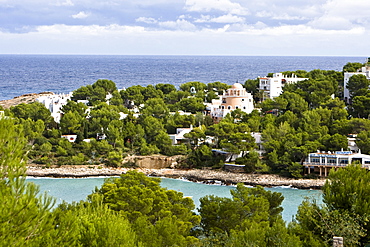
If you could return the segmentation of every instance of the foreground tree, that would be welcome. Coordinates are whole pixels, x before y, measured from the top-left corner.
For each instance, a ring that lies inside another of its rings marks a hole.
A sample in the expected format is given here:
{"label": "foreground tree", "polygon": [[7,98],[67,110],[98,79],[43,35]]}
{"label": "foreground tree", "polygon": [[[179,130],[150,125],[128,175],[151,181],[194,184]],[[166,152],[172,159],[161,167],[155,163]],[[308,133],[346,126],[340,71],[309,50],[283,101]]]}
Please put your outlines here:
{"label": "foreground tree", "polygon": [[267,191],[259,186],[255,188],[247,188],[242,184],[238,184],[236,190],[231,190],[232,198],[228,198],[213,196],[207,196],[200,199],[201,203],[199,210],[202,217],[201,225],[202,233],[207,237],[202,240],[204,246],[301,246],[299,238],[289,233],[281,218],[282,207],[280,206],[283,199],[281,193]]}
{"label": "foreground tree", "polygon": [[296,218],[297,221],[292,224],[294,230],[308,246],[321,246],[330,245],[333,236],[340,236],[344,238],[344,242],[346,246],[363,246],[370,243],[370,227],[368,223],[370,216],[370,205],[369,201],[370,185],[370,173],[359,165],[351,165],[345,168],[330,172],[329,178],[323,188],[323,198],[324,206],[319,206],[315,201],[311,202],[304,202],[299,208]]}
{"label": "foreground tree", "polygon": [[38,188],[35,184],[26,182],[25,172],[26,170],[24,149],[25,139],[22,135],[22,130],[11,120],[2,118],[0,121],[0,194],[1,201],[0,206],[0,246],[59,246],[63,242],[67,245],[72,244],[64,232],[57,228],[53,224],[53,216],[50,211],[54,204],[54,200],[46,195],[40,196]]}
{"label": "foreground tree", "polygon": [[96,193],[103,196],[103,201],[107,206],[113,210],[118,211],[128,219],[137,235],[145,246],[188,246],[198,240],[190,235],[190,229],[200,222],[200,217],[193,213],[194,203],[190,198],[184,197],[182,193],[160,187],[160,180],[156,178],[150,178],[133,170],[118,178],[114,178],[108,179]]}

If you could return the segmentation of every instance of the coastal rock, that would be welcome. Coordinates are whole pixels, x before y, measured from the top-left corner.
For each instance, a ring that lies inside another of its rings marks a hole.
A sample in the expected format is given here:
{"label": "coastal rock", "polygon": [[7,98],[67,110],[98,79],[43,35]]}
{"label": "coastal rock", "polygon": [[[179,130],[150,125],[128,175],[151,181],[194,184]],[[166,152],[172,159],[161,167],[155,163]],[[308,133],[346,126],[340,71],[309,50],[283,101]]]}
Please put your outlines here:
{"label": "coastal rock", "polygon": [[137,167],[145,169],[153,169],[172,168],[176,166],[177,164],[177,160],[179,156],[168,157],[168,156],[157,155],[155,156],[130,156],[126,157],[123,161],[124,164],[131,164]]}
{"label": "coastal rock", "polygon": [[26,104],[35,102],[38,97],[48,95],[52,95],[55,93],[51,92],[42,92],[37,94],[35,93],[26,94],[19,96],[15,97],[12,99],[8,100],[4,100],[0,101],[0,106],[1,106],[5,109],[7,109],[11,107],[11,106],[15,106],[20,104],[22,103],[26,103]]}
{"label": "coastal rock", "polygon": [[[250,174],[232,173],[223,171],[207,170],[192,170],[170,169],[159,169],[137,168],[136,170],[144,173],[149,176],[158,177],[163,177],[179,179],[186,179],[190,181],[206,183],[230,185],[241,183],[252,186],[260,185],[266,187],[287,186],[302,189],[320,189],[325,183],[326,179],[292,179],[281,177],[277,175],[261,174]],[[80,177],[103,176],[118,176],[121,174],[134,169],[126,168],[115,168],[99,166],[66,166],[59,168],[44,168],[40,166],[29,166],[27,170],[27,176],[48,177]]]}

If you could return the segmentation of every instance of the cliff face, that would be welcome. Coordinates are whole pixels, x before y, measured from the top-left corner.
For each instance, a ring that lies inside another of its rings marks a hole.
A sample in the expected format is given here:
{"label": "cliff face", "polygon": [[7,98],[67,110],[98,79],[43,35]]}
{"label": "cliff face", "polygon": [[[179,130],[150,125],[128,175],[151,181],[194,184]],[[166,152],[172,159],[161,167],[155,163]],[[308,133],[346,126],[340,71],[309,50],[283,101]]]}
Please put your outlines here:
{"label": "cliff face", "polygon": [[140,168],[153,169],[171,168],[175,168],[178,164],[177,161],[180,156],[166,157],[168,156],[128,156],[130,157],[126,157],[123,161],[124,164],[128,164],[133,165]]}

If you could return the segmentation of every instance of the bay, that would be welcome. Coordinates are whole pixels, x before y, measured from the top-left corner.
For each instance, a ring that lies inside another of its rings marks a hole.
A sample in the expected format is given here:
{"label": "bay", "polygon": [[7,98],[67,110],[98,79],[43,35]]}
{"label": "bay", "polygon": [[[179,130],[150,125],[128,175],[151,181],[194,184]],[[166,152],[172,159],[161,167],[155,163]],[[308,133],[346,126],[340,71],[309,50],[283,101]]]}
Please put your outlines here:
{"label": "bay", "polygon": [[[47,192],[48,194],[56,199],[57,205],[65,201],[69,203],[86,199],[88,195],[92,193],[97,186],[99,189],[104,182],[105,178],[101,177],[87,178],[40,178],[28,177],[27,181],[32,182],[40,186],[40,192]],[[230,190],[235,188],[233,186],[215,185],[205,184],[176,179],[162,178],[161,186],[175,191],[182,192],[186,196],[192,197],[197,209],[200,204],[199,199],[204,196],[209,195],[213,195],[223,197],[231,197]],[[284,209],[282,214],[283,218],[286,222],[290,222],[297,211],[298,207],[305,198],[316,199],[319,203],[323,200],[321,198],[322,192],[318,190],[305,190],[283,187],[277,187],[273,188],[266,188],[269,190],[282,193],[285,199],[282,204]]]}

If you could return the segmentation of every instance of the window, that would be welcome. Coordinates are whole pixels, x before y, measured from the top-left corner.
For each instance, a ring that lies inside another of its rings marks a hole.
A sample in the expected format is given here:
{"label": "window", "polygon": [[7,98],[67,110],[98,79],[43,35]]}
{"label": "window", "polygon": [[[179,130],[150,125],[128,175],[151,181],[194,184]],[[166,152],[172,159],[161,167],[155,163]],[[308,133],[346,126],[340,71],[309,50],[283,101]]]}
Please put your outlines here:
{"label": "window", "polygon": [[244,101],[244,99],[241,99],[241,101]]}
{"label": "window", "polygon": [[320,158],[312,158],[311,161],[313,163],[320,163]]}
{"label": "window", "polygon": [[222,106],[222,109],[224,109],[224,106]]}
{"label": "window", "polygon": [[231,108],[231,106],[228,106],[229,111]]}
{"label": "window", "polygon": [[365,164],[370,164],[370,161],[365,161]]}
{"label": "window", "polygon": [[235,106],[235,109],[238,109],[239,107],[240,106]]}

